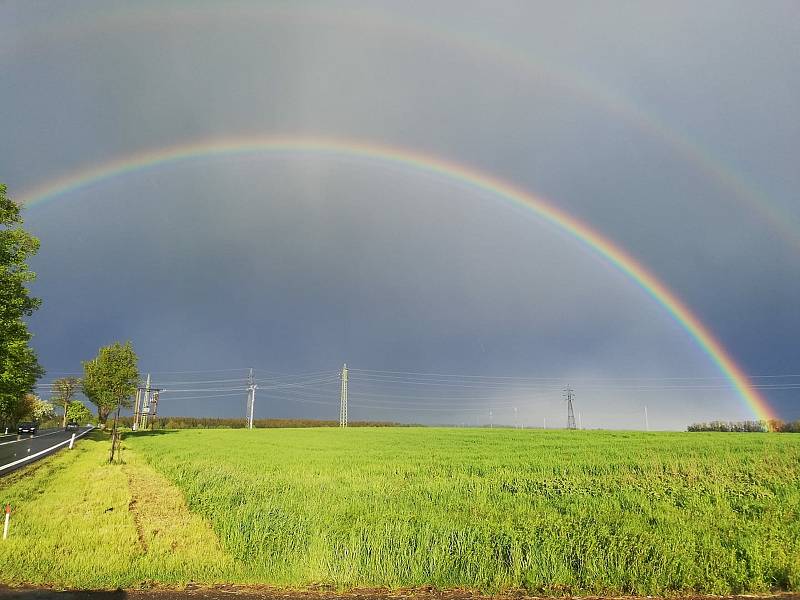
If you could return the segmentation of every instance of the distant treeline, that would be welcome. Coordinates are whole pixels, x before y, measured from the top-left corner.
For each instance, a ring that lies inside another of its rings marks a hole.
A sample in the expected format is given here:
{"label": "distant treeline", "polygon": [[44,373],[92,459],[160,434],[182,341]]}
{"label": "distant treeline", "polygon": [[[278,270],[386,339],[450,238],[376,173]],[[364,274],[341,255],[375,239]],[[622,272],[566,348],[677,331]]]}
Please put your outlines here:
{"label": "distant treeline", "polygon": [[790,422],[786,422],[777,419],[766,421],[762,420],[758,421],[716,421],[697,423],[688,426],[688,431],[693,432],[756,432],[758,433],[771,431],[782,433],[800,433],[800,420]]}
{"label": "distant treeline", "polygon": [[[157,429],[215,429],[219,428],[228,429],[246,428],[246,421],[242,418],[235,419],[231,418],[218,418],[176,417],[163,416],[151,420],[152,428]],[[320,427],[339,427],[338,421],[329,420],[297,419],[254,419],[254,428],[297,428]],[[348,427],[399,427],[408,425],[392,422],[374,421],[350,421]],[[119,417],[123,427],[131,427],[133,419],[131,416]]]}

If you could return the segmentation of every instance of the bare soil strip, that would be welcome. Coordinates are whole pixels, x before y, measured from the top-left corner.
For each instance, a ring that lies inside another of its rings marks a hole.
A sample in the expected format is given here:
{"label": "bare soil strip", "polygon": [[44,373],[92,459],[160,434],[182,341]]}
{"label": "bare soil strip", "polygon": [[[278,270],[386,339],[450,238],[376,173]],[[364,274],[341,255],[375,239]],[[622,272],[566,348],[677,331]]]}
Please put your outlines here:
{"label": "bare soil strip", "polygon": [[[0,600],[167,600],[171,598],[183,598],[189,600],[275,600],[393,600],[413,599],[418,600],[541,600],[542,597],[511,594],[488,596],[461,590],[438,590],[422,588],[392,590],[380,589],[359,589],[346,592],[336,592],[328,590],[292,590],[262,587],[227,586],[205,587],[189,587],[182,589],[159,588],[144,590],[56,590],[41,588],[11,588],[0,586]],[[681,596],[671,597],[665,600],[752,600],[757,599],[800,600],[800,593],[783,593],[772,595],[696,596]],[[585,600],[641,600],[642,597],[592,597],[582,597]]]}

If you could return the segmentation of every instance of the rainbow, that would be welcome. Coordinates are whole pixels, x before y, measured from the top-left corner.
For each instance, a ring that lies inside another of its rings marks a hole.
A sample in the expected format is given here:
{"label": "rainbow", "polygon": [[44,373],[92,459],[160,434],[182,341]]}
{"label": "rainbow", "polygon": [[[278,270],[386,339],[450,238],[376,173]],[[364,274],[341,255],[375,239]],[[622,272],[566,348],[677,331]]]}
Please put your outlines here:
{"label": "rainbow", "polygon": [[756,417],[765,420],[774,419],[774,414],[764,398],[752,385],[746,375],[711,332],[674,292],[624,250],[603,235],[544,199],[471,167],[406,149],[346,139],[288,136],[270,136],[251,138],[215,138],[130,155],[61,177],[23,194],[19,200],[28,207],[41,206],[57,197],[115,177],[153,167],[201,158],[265,154],[328,154],[397,165],[419,172],[440,177],[497,197],[511,204],[528,209],[547,222],[583,243],[626,275],[659,304],[681,325],[695,342],[716,365]]}
{"label": "rainbow", "polygon": [[16,31],[0,41],[0,60],[14,60],[22,53],[70,39],[82,39],[92,31],[123,31],[135,28],[163,28],[166,24],[177,23],[186,28],[219,23],[223,19],[243,19],[248,22],[267,21],[294,23],[313,22],[325,26],[346,27],[362,31],[381,30],[397,37],[437,43],[474,60],[489,60],[509,73],[535,83],[543,80],[618,118],[643,133],[661,142],[721,189],[728,192],[726,199],[753,211],[796,251],[800,251],[800,229],[796,218],[773,201],[762,191],[703,147],[687,133],[675,128],[631,98],[580,72],[570,72],[561,67],[555,68],[550,60],[544,60],[477,31],[461,31],[440,23],[417,20],[369,7],[349,9],[299,5],[276,5],[238,0],[230,0],[223,5],[197,0],[190,5],[161,2],[157,10],[141,5],[127,5],[122,9],[86,12],[70,11],[68,16],[60,15],[48,26],[37,25],[36,29]]}

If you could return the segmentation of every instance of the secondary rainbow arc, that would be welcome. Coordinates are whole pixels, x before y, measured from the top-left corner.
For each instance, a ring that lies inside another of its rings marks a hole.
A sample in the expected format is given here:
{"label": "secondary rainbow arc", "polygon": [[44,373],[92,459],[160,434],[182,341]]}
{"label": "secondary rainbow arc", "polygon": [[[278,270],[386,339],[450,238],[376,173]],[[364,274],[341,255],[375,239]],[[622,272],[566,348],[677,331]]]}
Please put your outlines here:
{"label": "secondary rainbow arc", "polygon": [[676,294],[627,252],[596,230],[542,198],[479,170],[441,158],[401,148],[347,139],[293,136],[271,136],[254,138],[215,138],[130,155],[76,172],[49,182],[22,195],[19,201],[28,206],[37,206],[64,194],[120,175],[160,165],[204,157],[286,152],[329,153],[392,163],[459,182],[531,210],[540,217],[585,244],[625,274],[667,311],[676,320],[726,377],[756,418],[766,420],[774,418],[773,411],[765,399],[752,385],[744,372],[713,334]]}
{"label": "secondary rainbow arc", "polygon": [[25,36],[0,41],[0,59],[16,56],[25,42],[50,44],[66,36],[81,39],[91,30],[116,31],[145,26],[162,27],[164,23],[178,23],[187,28],[197,24],[217,23],[224,18],[245,18],[252,20],[318,21],[333,26],[350,26],[366,31],[380,30],[398,35],[418,36],[440,43],[453,50],[488,59],[533,81],[542,78],[550,84],[558,86],[593,106],[599,107],[651,137],[664,143],[696,169],[729,193],[728,199],[751,209],[795,249],[800,249],[800,235],[797,219],[770,198],[754,184],[701,145],[686,132],[672,126],[632,98],[579,71],[570,70],[519,49],[479,31],[463,30],[440,23],[423,21],[376,9],[334,10],[321,6],[277,6],[247,1],[229,0],[222,8],[215,4],[195,3],[189,8],[181,4],[162,3],[157,11],[136,5],[101,13],[94,11],[89,15],[71,14],[70,20],[56,19],[51,27],[39,27]]}

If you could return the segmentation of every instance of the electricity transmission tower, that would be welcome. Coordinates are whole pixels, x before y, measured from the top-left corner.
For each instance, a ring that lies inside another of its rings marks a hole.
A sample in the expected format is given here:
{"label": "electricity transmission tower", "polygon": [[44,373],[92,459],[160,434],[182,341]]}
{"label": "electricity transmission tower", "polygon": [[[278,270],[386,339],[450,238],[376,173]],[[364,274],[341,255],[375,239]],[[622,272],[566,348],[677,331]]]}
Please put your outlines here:
{"label": "electricity transmission tower", "polygon": [[248,387],[247,406],[246,410],[247,414],[246,416],[249,430],[253,428],[255,398],[256,390],[258,386],[255,384],[253,371],[250,367],[248,381]]}
{"label": "electricity transmission tower", "polygon": [[348,408],[347,404],[348,400],[348,370],[345,362],[341,371],[340,409],[339,422],[340,427],[348,427]]}
{"label": "electricity transmission tower", "polygon": [[143,429],[147,428],[149,422],[156,418],[160,392],[165,390],[152,387],[150,374],[147,374],[146,386],[137,388],[136,398],[134,408],[134,417],[132,427],[133,430]]}
{"label": "electricity transmission tower", "polygon": [[564,390],[564,397],[567,402],[568,417],[567,418],[567,429],[576,429],[576,425],[574,411],[573,409],[574,391],[569,385]]}

